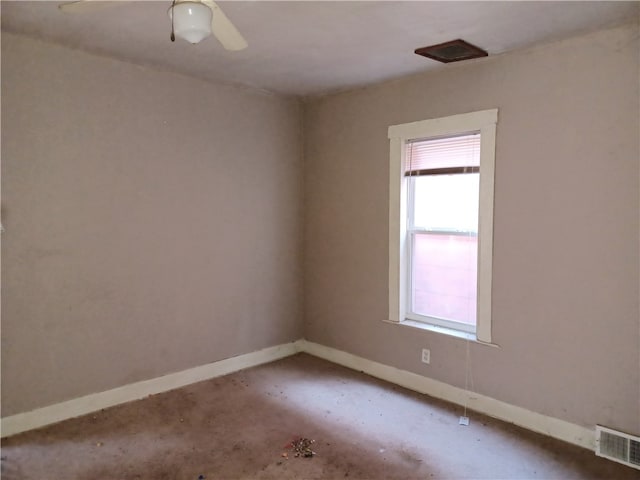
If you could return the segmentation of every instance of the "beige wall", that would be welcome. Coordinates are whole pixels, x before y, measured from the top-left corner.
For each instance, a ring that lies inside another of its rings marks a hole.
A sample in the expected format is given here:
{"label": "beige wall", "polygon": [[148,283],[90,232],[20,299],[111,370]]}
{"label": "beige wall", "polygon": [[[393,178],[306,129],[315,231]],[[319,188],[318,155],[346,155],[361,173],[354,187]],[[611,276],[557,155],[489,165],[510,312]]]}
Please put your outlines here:
{"label": "beige wall", "polygon": [[[471,344],[472,373],[476,392],[587,427],[599,423],[640,435],[639,207],[639,57],[638,26],[634,25],[595,33],[526,51],[446,67],[438,73],[428,73],[356,91],[330,96],[305,105],[305,334],[308,339],[464,388],[465,341],[383,322],[388,313],[388,150],[387,129],[389,125],[499,107],[495,188],[493,336],[500,349]],[[420,348],[431,348],[431,365],[420,364]]]}
{"label": "beige wall", "polygon": [[298,102],[247,90],[214,85],[165,72],[160,72],[2,33],[2,209],[5,232],[2,237],[2,416],[8,415],[301,338],[301,112]]}

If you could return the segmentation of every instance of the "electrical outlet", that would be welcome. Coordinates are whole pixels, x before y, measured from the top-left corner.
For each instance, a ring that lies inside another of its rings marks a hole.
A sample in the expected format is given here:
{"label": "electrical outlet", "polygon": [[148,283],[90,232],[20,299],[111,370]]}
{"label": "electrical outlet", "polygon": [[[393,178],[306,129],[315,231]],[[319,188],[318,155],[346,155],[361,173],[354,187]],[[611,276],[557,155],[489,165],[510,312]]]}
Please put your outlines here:
{"label": "electrical outlet", "polygon": [[422,349],[422,361],[423,363],[430,364],[430,350],[428,349]]}

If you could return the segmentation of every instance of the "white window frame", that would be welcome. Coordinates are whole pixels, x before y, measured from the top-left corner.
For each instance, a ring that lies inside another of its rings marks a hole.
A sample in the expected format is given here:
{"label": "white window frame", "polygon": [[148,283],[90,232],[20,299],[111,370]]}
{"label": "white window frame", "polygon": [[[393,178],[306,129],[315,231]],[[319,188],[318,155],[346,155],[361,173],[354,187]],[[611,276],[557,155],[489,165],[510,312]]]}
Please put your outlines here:
{"label": "white window frame", "polygon": [[478,341],[491,344],[491,319],[493,232],[493,217],[496,128],[498,115],[498,109],[492,109],[390,126],[388,132],[390,144],[389,229],[389,320],[398,323],[406,321],[409,281],[409,250],[407,230],[407,194],[408,182],[404,176],[405,146],[409,141],[434,137],[452,136],[470,132],[479,131],[481,136],[480,149],[480,170],[479,203],[477,293],[477,320],[475,336]]}

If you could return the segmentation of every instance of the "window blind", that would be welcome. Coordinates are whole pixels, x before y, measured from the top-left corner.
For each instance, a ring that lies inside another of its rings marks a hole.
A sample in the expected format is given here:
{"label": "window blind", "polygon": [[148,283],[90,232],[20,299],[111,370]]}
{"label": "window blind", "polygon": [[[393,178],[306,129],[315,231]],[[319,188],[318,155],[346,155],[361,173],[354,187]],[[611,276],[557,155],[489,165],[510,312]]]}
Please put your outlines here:
{"label": "window blind", "polygon": [[411,141],[406,144],[405,159],[405,175],[417,175],[440,174],[470,172],[478,172],[480,163],[480,132],[460,136]]}

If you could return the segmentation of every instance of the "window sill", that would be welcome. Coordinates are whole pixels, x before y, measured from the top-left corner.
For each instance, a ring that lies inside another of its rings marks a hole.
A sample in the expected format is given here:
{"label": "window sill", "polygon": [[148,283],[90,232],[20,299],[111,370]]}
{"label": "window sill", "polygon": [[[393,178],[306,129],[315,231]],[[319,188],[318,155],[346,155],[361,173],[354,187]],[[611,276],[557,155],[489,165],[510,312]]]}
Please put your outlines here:
{"label": "window sill", "polygon": [[383,320],[384,322],[405,327],[415,328],[421,330],[442,334],[452,337],[496,348],[500,348],[498,344],[484,342],[477,339],[475,334],[461,331],[439,326],[432,325],[412,320],[407,319],[403,321],[399,322],[391,320]]}

